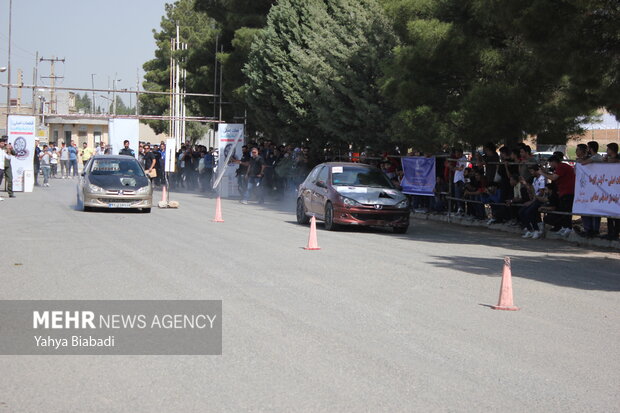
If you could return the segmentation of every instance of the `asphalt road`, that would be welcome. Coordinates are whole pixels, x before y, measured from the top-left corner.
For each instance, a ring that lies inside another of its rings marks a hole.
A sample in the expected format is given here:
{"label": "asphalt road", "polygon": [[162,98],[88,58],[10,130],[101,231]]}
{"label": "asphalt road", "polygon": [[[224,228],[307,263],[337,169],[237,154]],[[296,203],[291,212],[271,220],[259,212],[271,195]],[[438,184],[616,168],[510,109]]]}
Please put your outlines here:
{"label": "asphalt road", "polygon": [[[553,240],[523,240],[512,235],[430,222],[413,222],[408,235],[396,235],[382,230],[317,231],[321,251],[304,251],[309,229],[296,224],[293,209],[283,205],[245,205],[223,200],[224,224],[212,223],[215,201],[197,194],[172,194],[182,204],[179,210],[155,210],[150,214],[108,212],[86,213],[75,211],[74,181],[52,180],[52,186],[0,202],[2,245],[0,252],[0,299],[223,299],[223,356],[0,356],[0,412],[220,412],[263,411],[290,412],[402,412],[460,411],[567,412],[620,412],[620,263],[617,253],[590,252]],[[512,257],[517,312],[493,311],[486,306],[497,302],[504,255]]]}

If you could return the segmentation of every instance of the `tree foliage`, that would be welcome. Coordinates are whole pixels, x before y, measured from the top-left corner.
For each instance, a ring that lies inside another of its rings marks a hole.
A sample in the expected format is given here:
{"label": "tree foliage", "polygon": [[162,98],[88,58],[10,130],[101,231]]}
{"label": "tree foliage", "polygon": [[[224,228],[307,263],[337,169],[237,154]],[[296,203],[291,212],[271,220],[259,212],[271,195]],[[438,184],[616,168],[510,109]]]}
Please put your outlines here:
{"label": "tree foliage", "polygon": [[383,138],[389,116],[389,110],[379,92],[377,81],[382,75],[382,65],[390,56],[396,41],[391,26],[378,3],[373,0],[316,0],[306,1],[282,0],[270,10],[267,26],[255,38],[244,72],[249,80],[246,91],[247,102],[256,117],[257,126],[269,136],[286,141],[308,139],[314,144],[334,143],[364,145],[377,143]]}
{"label": "tree foliage", "polygon": [[395,52],[395,58],[389,68],[383,84],[384,92],[400,110],[394,118],[394,132],[418,146],[438,146],[443,143],[459,142],[478,146],[486,141],[515,142],[530,134],[538,134],[565,141],[567,135],[579,130],[580,116],[588,112],[588,107],[581,102],[569,100],[569,88],[561,74],[548,68],[521,37],[508,31],[489,13],[484,0],[384,0],[384,4],[403,43]]}
{"label": "tree foliage", "polygon": [[[223,117],[228,118],[244,116],[245,103],[244,94],[244,86],[247,80],[242,70],[247,61],[251,46],[255,35],[266,23],[266,17],[272,5],[276,3],[276,0],[195,0],[195,8],[209,16],[216,21],[219,32],[218,47],[218,59],[222,63],[223,77],[223,100],[231,104],[226,105]],[[250,124],[253,119],[250,112]]]}
{"label": "tree foliage", "polygon": [[[176,38],[176,26],[179,25],[181,42],[188,43],[188,51],[177,51],[174,56],[187,71],[186,88],[187,93],[213,93],[215,38],[218,32],[215,21],[205,14],[195,10],[195,0],[179,0],[172,4],[165,4],[165,14],[161,21],[161,30],[153,32],[157,47],[155,53],[155,58],[147,62],[143,66],[145,73],[144,89],[151,91],[170,91],[170,77],[171,39]],[[145,114],[162,115],[170,114],[170,108],[169,95],[140,95],[141,112]],[[186,101],[188,115],[214,116],[212,98],[187,96]],[[194,122],[187,122],[187,129],[188,136],[195,139],[201,137],[205,130]],[[150,120],[146,122],[152,126],[156,133],[168,133],[169,121]]]}

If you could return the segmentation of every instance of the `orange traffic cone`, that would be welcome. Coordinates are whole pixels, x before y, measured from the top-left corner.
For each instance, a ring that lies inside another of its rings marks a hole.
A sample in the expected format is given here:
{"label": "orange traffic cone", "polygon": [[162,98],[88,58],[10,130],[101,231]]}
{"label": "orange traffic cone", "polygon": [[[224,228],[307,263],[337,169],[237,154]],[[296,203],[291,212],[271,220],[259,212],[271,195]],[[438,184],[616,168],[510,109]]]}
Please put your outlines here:
{"label": "orange traffic cone", "polygon": [[218,196],[216,200],[216,210],[214,220],[213,218],[212,222],[217,222],[219,223],[224,222],[224,221],[222,217],[221,202],[221,198]]}
{"label": "orange traffic cone", "polygon": [[320,246],[319,248],[317,238],[316,223],[316,219],[313,215],[311,218],[310,225],[310,232],[308,241],[308,245],[303,249],[307,250],[320,250]]}
{"label": "orange traffic cone", "polygon": [[513,296],[511,274],[511,262],[509,257],[505,257],[504,262],[503,272],[500,292],[499,301],[497,306],[491,306],[492,309],[499,310],[516,311],[520,309],[514,305],[513,300]]}
{"label": "orange traffic cone", "polygon": [[161,202],[167,203],[167,189],[165,185],[162,188],[162,198]]}

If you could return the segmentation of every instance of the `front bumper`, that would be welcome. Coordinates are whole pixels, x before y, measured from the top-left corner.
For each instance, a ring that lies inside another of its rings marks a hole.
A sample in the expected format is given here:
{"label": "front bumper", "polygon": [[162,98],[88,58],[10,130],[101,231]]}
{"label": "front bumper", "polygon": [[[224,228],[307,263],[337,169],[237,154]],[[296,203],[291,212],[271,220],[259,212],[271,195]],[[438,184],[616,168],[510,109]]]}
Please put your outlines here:
{"label": "front bumper", "polygon": [[399,209],[391,207],[385,207],[379,210],[369,207],[359,207],[335,206],[334,211],[334,222],[338,224],[349,225],[372,226],[397,227],[407,227],[409,224],[410,213],[409,209]]}
{"label": "front bumper", "polygon": [[152,194],[140,195],[120,195],[100,194],[84,193],[84,206],[100,208],[151,208],[153,203],[152,200]]}

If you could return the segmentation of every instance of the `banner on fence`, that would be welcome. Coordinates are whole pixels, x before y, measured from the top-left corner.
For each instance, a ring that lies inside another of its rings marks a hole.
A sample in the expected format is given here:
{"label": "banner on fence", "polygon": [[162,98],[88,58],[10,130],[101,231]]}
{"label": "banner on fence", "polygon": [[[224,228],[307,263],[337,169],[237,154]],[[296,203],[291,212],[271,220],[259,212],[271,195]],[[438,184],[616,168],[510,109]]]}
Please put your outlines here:
{"label": "banner on fence", "polygon": [[402,162],[404,175],[401,182],[402,192],[406,194],[429,196],[433,196],[436,182],[436,162],[435,157],[403,157]]}
{"label": "banner on fence", "polygon": [[612,163],[594,163],[586,165],[576,164],[575,171],[576,175],[575,190],[575,197],[573,207],[573,213],[578,214],[588,214],[606,216],[620,216],[620,165]]}

